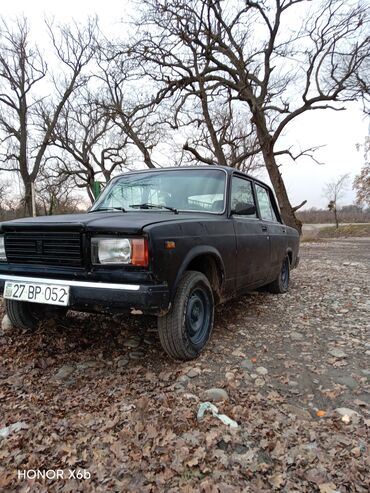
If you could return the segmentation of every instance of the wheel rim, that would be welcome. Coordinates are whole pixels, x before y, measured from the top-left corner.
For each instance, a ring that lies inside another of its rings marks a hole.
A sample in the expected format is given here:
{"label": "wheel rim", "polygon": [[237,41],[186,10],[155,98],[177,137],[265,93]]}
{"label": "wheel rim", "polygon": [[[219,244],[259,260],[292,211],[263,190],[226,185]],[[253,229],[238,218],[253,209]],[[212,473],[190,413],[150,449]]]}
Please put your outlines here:
{"label": "wheel rim", "polygon": [[211,315],[210,312],[210,302],[208,294],[202,287],[198,287],[193,290],[189,298],[186,310],[186,330],[191,343],[196,346],[201,345],[207,340]]}
{"label": "wheel rim", "polygon": [[285,290],[288,289],[289,281],[289,261],[287,257],[284,261],[281,272],[281,281],[282,285]]}

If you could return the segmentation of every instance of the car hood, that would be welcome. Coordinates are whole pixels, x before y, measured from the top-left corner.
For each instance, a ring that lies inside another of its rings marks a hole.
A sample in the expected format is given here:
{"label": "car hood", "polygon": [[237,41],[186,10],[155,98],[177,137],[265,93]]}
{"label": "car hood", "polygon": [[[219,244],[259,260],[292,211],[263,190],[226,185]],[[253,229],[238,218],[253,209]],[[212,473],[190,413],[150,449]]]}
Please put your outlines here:
{"label": "car hood", "polygon": [[147,211],[129,212],[125,213],[121,212],[112,212],[96,212],[77,214],[31,217],[4,222],[0,224],[1,230],[5,232],[9,231],[32,230],[50,230],[54,229],[72,230],[98,231],[113,232],[125,232],[133,234],[140,233],[146,226],[157,223],[172,221],[178,222],[184,220],[195,219],[199,217],[206,217],[210,218],[209,214],[185,213],[175,214],[169,211]]}

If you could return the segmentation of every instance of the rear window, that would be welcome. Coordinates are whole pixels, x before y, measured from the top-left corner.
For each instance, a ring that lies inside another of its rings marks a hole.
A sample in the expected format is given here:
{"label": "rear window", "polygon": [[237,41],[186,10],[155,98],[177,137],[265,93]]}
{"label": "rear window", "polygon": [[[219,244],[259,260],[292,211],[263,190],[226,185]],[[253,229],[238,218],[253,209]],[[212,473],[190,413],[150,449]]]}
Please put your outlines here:
{"label": "rear window", "polygon": [[262,220],[273,221],[278,222],[275,212],[271,203],[269,192],[267,189],[257,184],[256,185],[256,193]]}

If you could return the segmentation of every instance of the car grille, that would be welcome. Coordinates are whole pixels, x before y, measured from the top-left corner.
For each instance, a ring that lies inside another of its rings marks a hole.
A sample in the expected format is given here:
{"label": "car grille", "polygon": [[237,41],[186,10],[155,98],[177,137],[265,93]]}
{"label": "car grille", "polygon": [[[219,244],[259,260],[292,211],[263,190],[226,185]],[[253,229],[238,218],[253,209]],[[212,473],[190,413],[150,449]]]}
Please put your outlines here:
{"label": "car grille", "polygon": [[5,249],[8,262],[12,263],[33,264],[42,264],[60,266],[73,266],[77,267],[82,266],[82,261],[81,234],[78,232],[24,232],[9,232],[5,234]]}

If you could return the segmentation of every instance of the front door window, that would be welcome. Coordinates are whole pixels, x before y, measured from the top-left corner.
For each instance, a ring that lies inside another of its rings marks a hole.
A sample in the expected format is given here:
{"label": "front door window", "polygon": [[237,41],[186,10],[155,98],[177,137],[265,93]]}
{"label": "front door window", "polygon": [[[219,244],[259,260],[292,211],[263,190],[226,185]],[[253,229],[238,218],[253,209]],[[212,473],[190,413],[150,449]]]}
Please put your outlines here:
{"label": "front door window", "polygon": [[[234,176],[232,180],[231,206],[232,211],[236,209],[237,204],[243,204],[245,208],[248,205],[255,205],[252,185],[251,181]],[[251,218],[257,218],[257,211],[255,214],[249,215],[246,217]]]}

